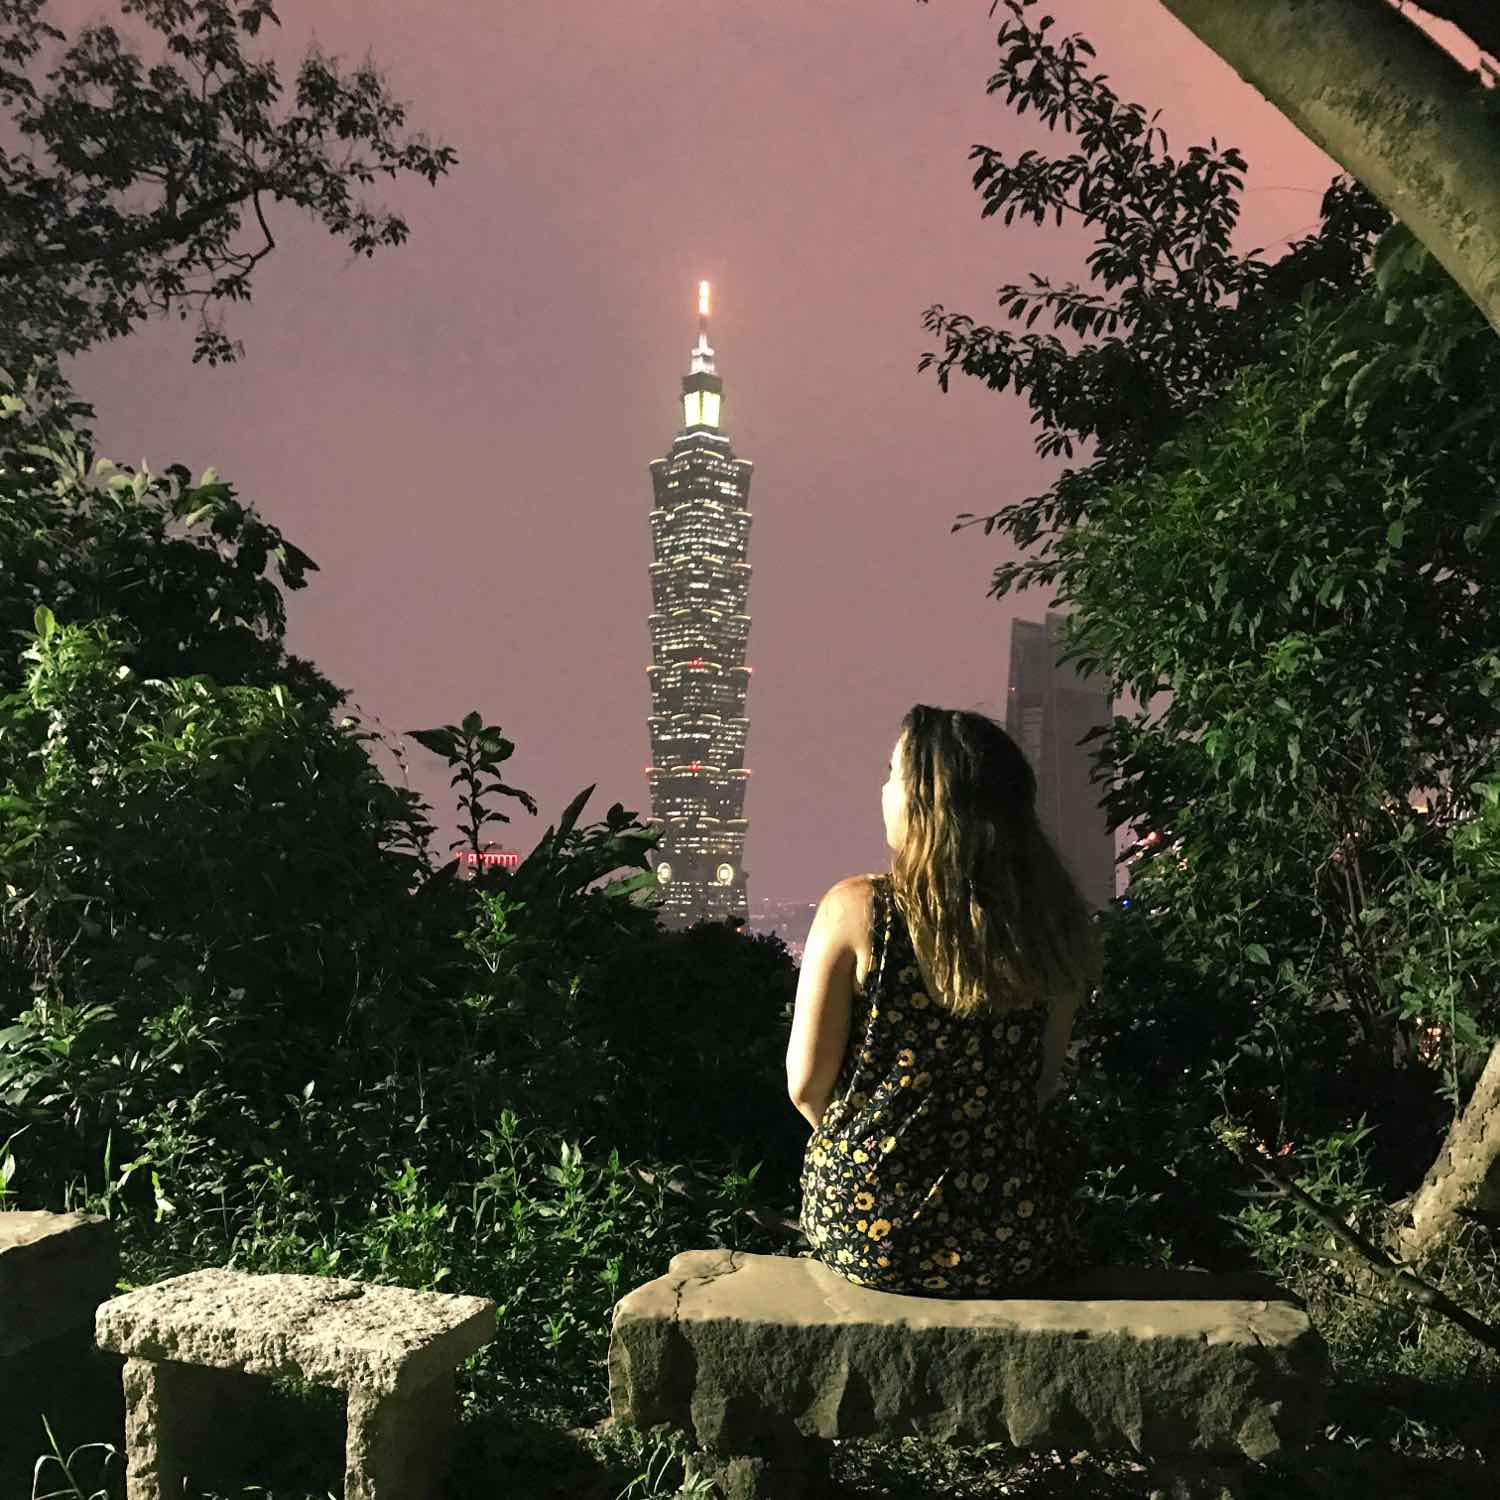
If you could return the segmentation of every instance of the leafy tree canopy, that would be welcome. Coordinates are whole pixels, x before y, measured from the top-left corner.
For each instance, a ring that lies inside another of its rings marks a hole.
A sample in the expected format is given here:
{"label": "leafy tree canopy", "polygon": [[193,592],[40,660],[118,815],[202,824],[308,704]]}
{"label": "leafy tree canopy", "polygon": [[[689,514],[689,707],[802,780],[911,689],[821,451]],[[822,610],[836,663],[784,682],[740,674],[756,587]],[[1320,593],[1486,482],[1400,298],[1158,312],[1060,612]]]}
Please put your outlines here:
{"label": "leafy tree canopy", "polygon": [[[1168,953],[1257,989],[1268,1005],[1334,1007],[1348,1019],[1351,1045],[1379,1061],[1415,1065],[1424,1034],[1417,1018],[1442,1014],[1448,1048],[1474,1049],[1500,1022],[1493,1000],[1495,923],[1477,918],[1497,893],[1460,875],[1466,822],[1484,800],[1477,790],[1500,773],[1500,622],[1487,605],[1500,578],[1494,390],[1500,346],[1473,306],[1442,272],[1404,280],[1399,295],[1372,289],[1340,309],[1305,307],[1274,346],[1275,359],[1244,371],[1134,478],[1118,482],[1059,543],[1060,602],[1071,603],[1069,655],[1135,691],[1142,704],[1133,721],[1118,716],[1103,742],[1121,783],[1104,797],[1116,823],[1137,819],[1169,842],[1131,878],[1136,906],[1162,910]],[[1446,882],[1447,913],[1430,909],[1431,881]],[[1407,805],[1414,787],[1431,788],[1426,815]]]}
{"label": "leafy tree canopy", "polygon": [[[358,256],[403,243],[410,231],[402,216],[354,198],[355,187],[411,171],[433,184],[458,160],[453,149],[400,133],[406,116],[369,60],[346,76],[335,61],[311,50],[298,69],[291,108],[278,112],[283,89],[274,63],[245,57],[240,43],[279,21],[270,0],[120,0],[124,16],[141,18],[161,39],[166,56],[149,63],[108,24],[85,25],[73,40],[46,19],[47,0],[0,0],[0,105],[9,109],[27,149],[13,155],[0,150],[0,325],[9,351],[24,339],[31,349],[69,355],[123,334],[154,313],[200,314],[193,361],[231,361],[244,351],[208,312],[217,300],[249,301],[253,268],[276,246],[265,210],[283,201],[309,211]],[[35,79],[48,43],[66,44],[41,81]],[[254,244],[239,236],[252,214]]]}
{"label": "leafy tree canopy", "polygon": [[[924,320],[945,347],[921,358],[945,390],[955,369],[1000,393],[1012,388],[1030,404],[1039,455],[1073,457],[1079,445],[1093,445],[1092,462],[1065,470],[1048,490],[982,518],[960,515],[953,530],[982,521],[986,536],[997,529],[1023,551],[1042,541],[1034,555],[996,567],[990,592],[995,597],[1056,577],[1049,541],[1082,516],[1101,487],[1135,470],[1238,370],[1262,357],[1271,333],[1305,290],[1320,302],[1341,300],[1363,281],[1371,243],[1391,219],[1361,188],[1336,180],[1323,198],[1321,228],[1269,263],[1258,249],[1239,256],[1230,249],[1246,163],[1237,149],[1211,141],[1174,156],[1155,112],[1119,98],[1103,73],[1090,70],[1095,48],[1081,34],[1055,38],[1051,16],[1030,17],[1035,0],[1005,0],[1011,16],[998,34],[999,64],[986,87],[1022,115],[1029,110],[1076,138],[1076,149],[1052,157],[1028,148],[1016,156],[979,144],[971,152],[985,216],[1040,224],[1071,219],[1093,228],[1097,237],[1086,264],[1095,289],[1032,274],[1029,286],[1004,285],[997,292],[997,309],[1009,324],[1025,318],[1021,334],[933,305]],[[1045,315],[1053,332],[1029,332]]]}

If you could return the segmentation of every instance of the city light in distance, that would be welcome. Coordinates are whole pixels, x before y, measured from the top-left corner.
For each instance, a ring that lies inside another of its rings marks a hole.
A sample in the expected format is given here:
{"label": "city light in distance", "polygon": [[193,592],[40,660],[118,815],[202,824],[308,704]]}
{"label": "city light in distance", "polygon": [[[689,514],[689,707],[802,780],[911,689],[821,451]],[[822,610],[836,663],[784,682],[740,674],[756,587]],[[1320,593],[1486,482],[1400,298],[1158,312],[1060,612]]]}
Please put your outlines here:
{"label": "city light in distance", "polygon": [[700,280],[698,294],[698,308],[700,316],[707,317],[710,312],[710,283],[706,280]]}

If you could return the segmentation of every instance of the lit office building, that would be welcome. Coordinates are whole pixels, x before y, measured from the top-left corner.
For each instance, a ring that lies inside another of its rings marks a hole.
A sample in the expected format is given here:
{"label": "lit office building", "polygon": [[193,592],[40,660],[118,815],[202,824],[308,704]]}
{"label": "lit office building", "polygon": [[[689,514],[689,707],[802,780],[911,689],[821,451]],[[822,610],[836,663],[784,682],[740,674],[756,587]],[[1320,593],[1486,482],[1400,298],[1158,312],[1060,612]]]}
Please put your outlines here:
{"label": "lit office building", "polygon": [[472,881],[478,874],[490,869],[503,869],[512,873],[518,868],[524,857],[519,851],[496,850],[492,841],[488,841],[482,851],[460,850],[456,852],[457,867],[456,876],[461,881]]}
{"label": "lit office building", "polygon": [[1096,909],[1108,905],[1116,894],[1115,843],[1100,803],[1108,784],[1090,781],[1097,739],[1084,746],[1078,743],[1089,730],[1112,722],[1113,710],[1108,681],[1099,675],[1080,676],[1076,661],[1058,665],[1063,643],[1065,615],[1048,611],[1045,623],[1014,620],[1012,628],[1005,728],[1022,750],[1036,775],[1038,819],[1089,904]]}
{"label": "lit office building", "polygon": [[722,384],[708,339],[709,286],[699,287],[699,332],[682,385],[683,424],[666,456],[650,463],[655,503],[649,517],[652,541],[651,694],[649,782],[653,819],[665,827],[652,861],[661,887],[663,925],[682,928],[700,919],[746,918],[746,878],[742,863],[747,822],[743,814],[748,769],[743,765],[748,724],[744,709],[750,667],[744,662],[750,619],[747,608],[751,569],[746,557],[751,516],[747,507],[752,464],[737,458],[721,427]]}

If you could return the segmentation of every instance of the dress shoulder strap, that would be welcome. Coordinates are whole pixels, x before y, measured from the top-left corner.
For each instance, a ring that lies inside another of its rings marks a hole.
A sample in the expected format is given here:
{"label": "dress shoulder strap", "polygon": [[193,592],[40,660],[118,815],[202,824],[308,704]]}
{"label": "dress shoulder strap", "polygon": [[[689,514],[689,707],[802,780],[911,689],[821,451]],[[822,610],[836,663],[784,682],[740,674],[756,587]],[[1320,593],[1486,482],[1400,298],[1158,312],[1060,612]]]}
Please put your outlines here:
{"label": "dress shoulder strap", "polygon": [[889,949],[892,917],[894,906],[888,875],[878,874],[872,878],[873,908],[871,970],[866,989],[872,992],[883,978],[887,953]]}

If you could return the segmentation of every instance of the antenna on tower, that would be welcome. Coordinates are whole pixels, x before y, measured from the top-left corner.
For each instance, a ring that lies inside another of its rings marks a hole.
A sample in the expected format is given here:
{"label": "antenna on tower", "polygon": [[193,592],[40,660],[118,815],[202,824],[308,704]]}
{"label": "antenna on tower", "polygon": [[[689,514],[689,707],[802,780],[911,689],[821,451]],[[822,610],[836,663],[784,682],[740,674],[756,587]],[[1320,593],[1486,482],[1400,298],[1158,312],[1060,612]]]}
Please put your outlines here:
{"label": "antenna on tower", "polygon": [[711,288],[708,280],[700,280],[698,287],[698,305],[699,319],[698,340],[692,352],[690,372],[714,372],[714,352],[708,341],[707,325],[711,303]]}

